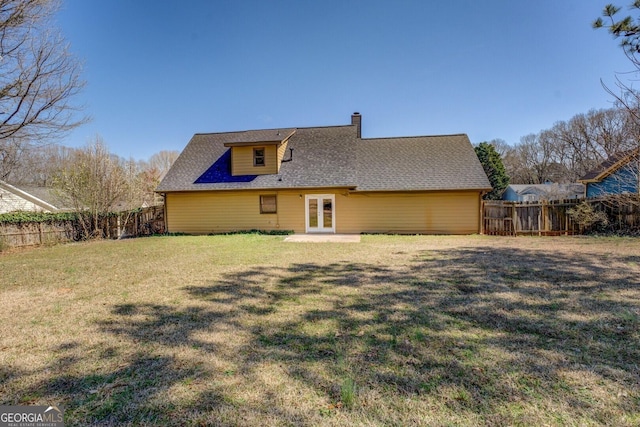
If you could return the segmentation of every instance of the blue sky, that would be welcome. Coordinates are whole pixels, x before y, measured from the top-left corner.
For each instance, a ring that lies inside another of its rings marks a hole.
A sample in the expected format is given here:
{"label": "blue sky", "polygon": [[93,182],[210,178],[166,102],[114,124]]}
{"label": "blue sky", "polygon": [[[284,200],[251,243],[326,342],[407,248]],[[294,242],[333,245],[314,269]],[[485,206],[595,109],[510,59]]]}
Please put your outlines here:
{"label": "blue sky", "polygon": [[616,42],[605,30],[592,30],[591,23],[609,0],[482,0],[414,0],[272,0],[186,0],[182,2],[153,0],[65,0],[57,21],[74,54],[84,62],[83,76],[88,85],[77,101],[93,119],[61,142],[67,146],[81,146],[99,133],[114,154],[143,160],[160,150],[182,150],[194,133],[285,127],[298,127],[349,124],[351,112],[358,111],[363,115],[363,137],[373,137],[467,133],[473,143],[500,138],[514,145],[524,135],[545,129],[576,114],[612,106],[612,98],[601,88],[600,79],[613,86],[616,73],[633,69]]}

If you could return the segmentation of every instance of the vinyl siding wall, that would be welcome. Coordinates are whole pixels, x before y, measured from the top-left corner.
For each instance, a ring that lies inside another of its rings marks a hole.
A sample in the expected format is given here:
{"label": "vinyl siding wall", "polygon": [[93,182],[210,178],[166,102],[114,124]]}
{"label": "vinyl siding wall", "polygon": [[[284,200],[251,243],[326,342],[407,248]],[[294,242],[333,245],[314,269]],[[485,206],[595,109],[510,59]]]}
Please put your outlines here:
{"label": "vinyl siding wall", "polygon": [[479,232],[480,216],[480,192],[431,192],[429,193],[353,193],[346,197],[336,198],[337,209],[336,216],[337,233],[345,233],[376,232],[389,233],[459,234],[471,234]]}
{"label": "vinyl siding wall", "polygon": [[639,194],[639,173],[634,164],[629,164],[624,166],[599,182],[587,183],[587,189],[586,194],[587,198],[599,197],[611,194],[623,194],[627,193],[632,194]]}
{"label": "vinyl siding wall", "polygon": [[[267,145],[263,146],[250,146],[232,147],[232,175],[236,176],[241,175],[253,175],[276,174],[279,172],[278,149],[277,145]],[[261,148],[265,150],[265,166],[254,166],[253,164],[255,148]]]}
{"label": "vinyl siding wall", "polygon": [[0,214],[5,213],[19,211],[47,212],[51,212],[50,211],[36,204],[17,195],[13,193],[0,188]]}
{"label": "vinyl siding wall", "polygon": [[281,163],[285,156],[285,154],[287,150],[288,144],[288,139],[278,146],[277,151],[277,155],[278,159],[277,164],[278,168],[278,172],[281,165]]}
{"label": "vinyl siding wall", "polygon": [[[237,191],[170,193],[166,195],[167,222],[168,232],[182,232],[196,234],[203,234],[256,229],[268,231],[273,230],[294,230],[298,232],[304,232],[305,225],[304,208],[304,198],[300,199],[299,192],[281,191]],[[277,195],[277,214],[260,214],[260,195],[273,195]]]}
{"label": "vinyl siding wall", "polygon": [[[305,233],[305,194],[335,194],[336,233],[354,233],[369,232],[392,233],[459,234],[479,233],[480,192],[383,193],[348,193],[343,189],[323,189],[318,191],[298,190],[272,191],[235,191],[172,193],[166,195],[168,231],[202,234],[254,229],[265,230],[292,230],[298,233]],[[277,214],[260,214],[259,195],[277,194]]]}

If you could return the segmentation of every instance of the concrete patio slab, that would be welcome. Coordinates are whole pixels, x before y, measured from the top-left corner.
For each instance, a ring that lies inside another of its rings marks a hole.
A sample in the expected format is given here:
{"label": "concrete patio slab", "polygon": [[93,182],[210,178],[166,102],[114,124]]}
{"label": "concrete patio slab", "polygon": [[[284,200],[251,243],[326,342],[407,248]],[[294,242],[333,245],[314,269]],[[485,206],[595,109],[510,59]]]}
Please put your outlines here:
{"label": "concrete patio slab", "polygon": [[359,243],[361,240],[361,236],[357,234],[296,234],[288,236],[283,240],[286,242],[327,242],[350,243]]}

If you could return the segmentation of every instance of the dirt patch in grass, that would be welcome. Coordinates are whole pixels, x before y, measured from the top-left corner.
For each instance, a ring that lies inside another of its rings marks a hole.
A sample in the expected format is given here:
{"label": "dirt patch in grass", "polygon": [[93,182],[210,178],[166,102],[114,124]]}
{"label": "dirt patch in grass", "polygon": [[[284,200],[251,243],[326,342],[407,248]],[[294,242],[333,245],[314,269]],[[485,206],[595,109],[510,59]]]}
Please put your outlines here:
{"label": "dirt patch in grass", "polygon": [[533,238],[401,236],[364,236],[360,244],[286,244],[280,236],[241,236],[173,237],[66,245],[0,256],[0,405],[57,404],[64,407],[67,425],[428,425],[640,425],[640,240],[617,238]]}

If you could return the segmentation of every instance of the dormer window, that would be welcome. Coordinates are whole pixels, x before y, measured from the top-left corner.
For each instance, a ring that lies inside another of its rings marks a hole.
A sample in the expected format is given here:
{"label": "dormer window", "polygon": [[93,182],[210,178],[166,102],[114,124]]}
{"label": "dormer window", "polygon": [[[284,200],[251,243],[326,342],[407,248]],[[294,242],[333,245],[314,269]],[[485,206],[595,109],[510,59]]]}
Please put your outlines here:
{"label": "dormer window", "polygon": [[228,141],[224,143],[224,147],[231,148],[230,159],[232,176],[252,176],[278,174],[288,145],[289,138],[295,133],[295,129],[275,129],[271,130],[261,130],[226,134]]}
{"label": "dormer window", "polygon": [[265,149],[263,148],[254,148],[253,153],[253,165],[256,166],[265,166]]}

